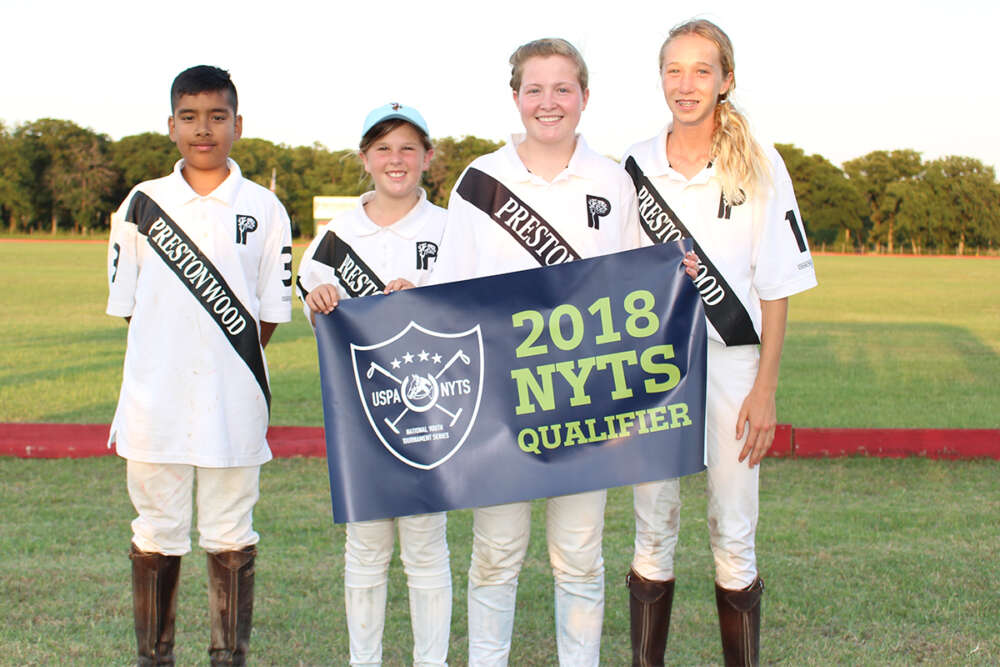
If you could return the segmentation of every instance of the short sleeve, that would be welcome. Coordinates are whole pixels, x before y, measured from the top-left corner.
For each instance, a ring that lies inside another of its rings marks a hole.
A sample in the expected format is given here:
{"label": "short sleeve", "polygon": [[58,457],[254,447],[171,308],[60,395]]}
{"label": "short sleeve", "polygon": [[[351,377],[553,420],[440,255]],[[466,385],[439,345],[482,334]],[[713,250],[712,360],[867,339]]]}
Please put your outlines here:
{"label": "short sleeve", "polygon": [[321,284],[336,284],[336,278],[333,267],[325,265],[315,259],[317,249],[322,240],[328,232],[328,225],[324,225],[311,241],[307,247],[300,261],[296,283],[296,291],[300,299],[304,302],[306,295]]}
{"label": "short sleeve", "polygon": [[632,198],[633,212],[635,223],[636,247],[646,247],[654,245],[656,243],[645,231],[639,218],[639,206],[635,183],[633,182],[632,178],[625,169],[625,165],[629,158],[636,159],[633,153],[634,146],[628,149],[622,157],[621,162],[621,167],[626,176],[627,184],[627,189]]}
{"label": "short sleeve", "polygon": [[332,223],[328,223],[320,229],[319,233],[312,239],[301,259],[296,280],[296,291],[303,305],[303,313],[311,324],[310,310],[305,301],[306,296],[320,285],[331,284],[337,287],[338,293],[342,298],[347,297],[341,287],[334,267],[316,259],[316,254],[320,245],[328,234],[333,234]]}
{"label": "short sleeve", "polygon": [[112,216],[107,259],[107,276],[109,288],[109,295],[106,310],[106,314],[117,317],[130,317],[134,311],[136,290],[139,271],[139,236],[136,224],[125,220],[126,214],[132,195],[130,195]]}
{"label": "short sleeve", "polygon": [[641,237],[639,224],[637,196],[632,181],[622,169],[623,181],[620,199],[621,210],[624,211],[623,224],[622,250],[630,250],[641,246]]}
{"label": "short sleeve", "polygon": [[813,262],[806,238],[803,224],[788,171],[778,152],[771,147],[767,152],[771,162],[773,184],[754,224],[762,225],[760,229],[755,231],[756,246],[753,251],[753,286],[762,300],[777,300],[807,290],[817,285]]}
{"label": "short sleeve", "polygon": [[258,276],[257,293],[260,299],[259,321],[275,323],[291,321],[292,259],[291,228],[289,218],[282,204],[275,197],[269,217],[268,234],[261,256],[261,264]]}
{"label": "short sleeve", "polygon": [[464,172],[450,195],[445,227],[436,261],[428,281],[429,284],[438,284],[463,280],[476,277],[477,261],[477,242],[475,230],[481,216],[481,212],[457,193],[458,186],[465,176]]}

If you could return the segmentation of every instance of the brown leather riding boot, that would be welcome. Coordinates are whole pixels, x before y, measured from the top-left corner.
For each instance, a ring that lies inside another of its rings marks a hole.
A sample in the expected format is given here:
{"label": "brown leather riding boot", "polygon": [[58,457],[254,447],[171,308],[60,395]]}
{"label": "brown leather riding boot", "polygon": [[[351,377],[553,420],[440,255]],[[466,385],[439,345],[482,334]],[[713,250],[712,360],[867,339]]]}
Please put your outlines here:
{"label": "brown leather riding boot", "polygon": [[626,583],[630,593],[631,640],[633,656],[632,667],[650,667],[663,665],[669,627],[675,580],[659,581],[645,579],[631,569],[626,578]]}
{"label": "brown leather riding boot", "polygon": [[132,576],[134,619],[138,655],[137,662],[138,667],[175,664],[173,652],[178,582],[181,557],[169,556],[158,553],[141,551],[131,543],[129,555],[132,565]]}
{"label": "brown leather riding boot", "polygon": [[733,666],[744,667],[756,666],[759,662],[759,647],[761,599],[764,588],[762,581],[758,576],[750,586],[742,590],[730,590],[722,588],[716,583],[716,597],[725,665],[729,667]]}
{"label": "brown leather riding boot", "polygon": [[252,622],[254,583],[254,562],[256,554],[255,545],[240,550],[207,554],[209,584],[210,624],[211,635],[209,653],[212,665],[245,665],[248,651]]}

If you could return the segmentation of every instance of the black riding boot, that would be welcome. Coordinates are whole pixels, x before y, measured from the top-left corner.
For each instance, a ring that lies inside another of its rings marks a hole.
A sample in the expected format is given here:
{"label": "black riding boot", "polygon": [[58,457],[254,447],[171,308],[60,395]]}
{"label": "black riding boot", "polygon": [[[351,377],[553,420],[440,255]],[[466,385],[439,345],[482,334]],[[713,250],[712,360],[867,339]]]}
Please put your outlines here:
{"label": "black riding boot", "polygon": [[132,574],[134,621],[138,653],[137,666],[142,667],[157,665],[174,665],[173,649],[174,643],[177,594],[181,557],[169,556],[158,553],[141,551],[132,543],[129,555],[132,565]]}
{"label": "black riding boot", "polygon": [[733,590],[723,589],[716,583],[716,596],[725,666],[749,667],[759,665],[759,647],[761,599],[764,588],[762,581],[758,576],[750,586],[742,590]]}
{"label": "black riding boot", "polygon": [[630,605],[631,639],[633,656],[632,663],[633,667],[663,666],[665,649],[668,635],[675,580],[663,581],[648,580],[637,574],[634,570],[630,570],[626,580],[630,593]]}
{"label": "black riding boot", "polygon": [[251,632],[254,586],[254,562],[256,554],[256,546],[250,546],[241,550],[207,554],[207,561],[209,581],[210,622],[211,636],[209,652],[212,665],[245,665]]}

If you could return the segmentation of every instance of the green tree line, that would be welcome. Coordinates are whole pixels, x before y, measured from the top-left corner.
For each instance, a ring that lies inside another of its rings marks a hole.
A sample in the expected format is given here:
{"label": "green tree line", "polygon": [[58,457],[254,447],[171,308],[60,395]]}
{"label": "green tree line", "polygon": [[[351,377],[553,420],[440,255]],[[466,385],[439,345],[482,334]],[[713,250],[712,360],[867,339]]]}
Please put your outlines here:
{"label": "green tree line", "polygon": [[[1000,190],[993,168],[973,158],[952,156],[926,162],[913,150],[875,151],[844,163],[843,170],[819,155],[808,155],[791,144],[777,145],[792,178],[812,248],[853,252],[901,252],[951,254],[994,253],[1000,243]],[[10,234],[70,231],[84,234],[107,228],[111,214],[135,183],[168,174],[179,155],[166,135],[151,132],[125,137],[117,141],[67,120],[41,119],[14,126],[0,125],[0,223]],[[354,149],[332,150],[320,144],[293,147],[246,137],[235,144],[232,153],[247,178],[268,187],[274,175],[276,193],[288,210],[296,230],[307,236],[312,234],[312,197],[318,195],[359,195],[371,187]],[[476,137],[435,139],[435,157],[424,179],[429,200],[445,206],[449,194],[462,169],[475,157],[495,150],[501,144]]]}
{"label": "green tree line", "polygon": [[[13,127],[0,126],[0,223],[9,234],[68,231],[87,234],[108,227],[111,214],[136,183],[169,174],[180,155],[167,135],[151,132],[128,136],[117,141],[67,120],[41,119]],[[285,205],[297,231],[309,237],[312,232],[313,210],[312,197],[318,195],[360,195],[371,187],[355,149],[331,150],[318,143],[308,146],[291,147],[256,138],[245,138],[235,143],[231,154],[246,177],[269,188],[273,174],[276,194]],[[423,180],[429,199],[443,206],[463,167],[478,156],[496,150],[501,144],[475,137],[436,139],[435,157]]]}

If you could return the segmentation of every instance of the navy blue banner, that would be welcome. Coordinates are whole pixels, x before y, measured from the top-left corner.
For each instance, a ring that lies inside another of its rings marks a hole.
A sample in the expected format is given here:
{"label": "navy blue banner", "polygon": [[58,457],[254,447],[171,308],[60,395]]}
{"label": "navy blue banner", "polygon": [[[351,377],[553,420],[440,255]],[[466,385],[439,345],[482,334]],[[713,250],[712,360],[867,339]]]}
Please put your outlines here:
{"label": "navy blue banner", "polygon": [[680,263],[690,240],[520,272],[343,301],[329,316],[317,315],[316,322],[333,512],[338,523],[528,500],[687,475],[704,470],[706,354],[705,318],[699,294]]}

